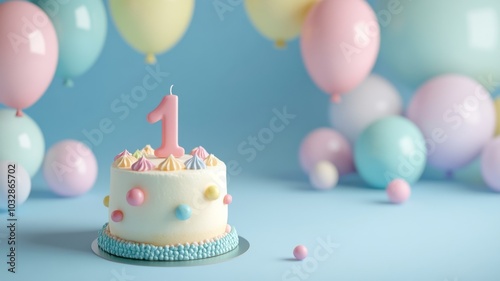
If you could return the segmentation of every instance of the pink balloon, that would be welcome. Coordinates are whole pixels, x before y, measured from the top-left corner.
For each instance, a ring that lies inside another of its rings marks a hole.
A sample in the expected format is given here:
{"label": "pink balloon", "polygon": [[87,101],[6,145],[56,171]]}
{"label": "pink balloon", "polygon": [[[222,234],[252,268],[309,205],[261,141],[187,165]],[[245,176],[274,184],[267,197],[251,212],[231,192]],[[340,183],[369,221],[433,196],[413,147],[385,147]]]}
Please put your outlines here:
{"label": "pink balloon", "polygon": [[443,75],[430,80],[418,89],[411,101],[406,115],[417,125],[424,135],[428,161],[433,166],[448,172],[453,171],[470,163],[479,155],[483,147],[492,137],[494,132],[496,115],[493,102],[487,90],[474,80],[463,75]]}
{"label": "pink balloon", "polygon": [[95,157],[90,149],[82,143],[74,140],[64,140],[51,147],[47,153],[43,165],[43,169],[45,180],[52,191],[61,196],[75,196],[80,195],[90,190],[94,184],[97,177],[97,162]]}
{"label": "pink balloon", "polygon": [[371,71],[377,58],[380,42],[380,35],[378,22],[375,14],[367,2],[363,0],[323,0],[316,4],[309,13],[303,25],[301,37],[301,46],[302,56],[306,67],[314,82],[325,92],[332,95],[334,101],[340,101],[340,94],[351,91],[366,78]]}
{"label": "pink balloon", "polygon": [[482,152],[481,161],[481,170],[483,178],[487,185],[493,190],[500,193],[500,137],[498,137],[488,143],[484,148]]}
{"label": "pink balloon", "polygon": [[326,128],[319,128],[310,133],[302,142],[299,153],[300,162],[303,170],[307,173],[309,173],[315,165],[321,161],[328,161],[335,165],[340,175],[344,175],[354,171],[354,167],[351,147],[347,140],[339,133],[332,129]]}
{"label": "pink balloon", "polygon": [[58,44],[56,32],[49,18],[38,6],[26,1],[11,1],[0,4],[0,101],[8,106],[18,109],[18,115],[22,114],[20,110],[28,107],[35,103],[44,93],[51,82],[56,69],[58,57]]}

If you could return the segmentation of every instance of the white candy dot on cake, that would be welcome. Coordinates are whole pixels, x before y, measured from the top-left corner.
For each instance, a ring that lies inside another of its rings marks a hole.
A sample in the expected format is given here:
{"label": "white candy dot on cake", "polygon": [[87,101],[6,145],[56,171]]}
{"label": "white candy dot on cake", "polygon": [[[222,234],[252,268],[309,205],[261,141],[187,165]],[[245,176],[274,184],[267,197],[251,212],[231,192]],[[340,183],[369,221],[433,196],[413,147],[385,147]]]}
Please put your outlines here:
{"label": "white candy dot on cake", "polygon": [[204,196],[209,200],[215,200],[219,198],[219,190],[216,185],[211,185],[205,189]]}

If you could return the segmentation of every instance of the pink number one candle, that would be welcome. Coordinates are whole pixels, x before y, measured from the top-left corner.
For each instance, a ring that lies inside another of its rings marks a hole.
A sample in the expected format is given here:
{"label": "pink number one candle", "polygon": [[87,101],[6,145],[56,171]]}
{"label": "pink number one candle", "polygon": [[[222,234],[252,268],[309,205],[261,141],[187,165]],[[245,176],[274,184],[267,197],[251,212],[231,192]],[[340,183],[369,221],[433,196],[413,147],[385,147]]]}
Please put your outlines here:
{"label": "pink number one candle", "polygon": [[184,156],[184,149],[178,145],[178,96],[172,94],[172,85],[170,89],[170,95],[166,95],[155,109],[147,115],[147,121],[150,123],[155,123],[161,120],[162,124],[162,143],[160,147],[155,150],[154,154],[158,157],[167,157],[171,154],[176,157]]}

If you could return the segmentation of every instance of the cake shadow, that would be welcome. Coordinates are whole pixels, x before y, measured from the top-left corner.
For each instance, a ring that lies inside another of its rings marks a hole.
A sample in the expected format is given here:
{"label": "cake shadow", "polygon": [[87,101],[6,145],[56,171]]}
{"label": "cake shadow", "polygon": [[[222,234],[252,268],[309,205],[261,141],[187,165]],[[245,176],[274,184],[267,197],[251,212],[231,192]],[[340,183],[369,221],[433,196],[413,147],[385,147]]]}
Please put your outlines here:
{"label": "cake shadow", "polygon": [[30,238],[30,242],[34,244],[40,245],[45,247],[62,249],[70,251],[92,253],[90,246],[93,240],[95,240],[98,236],[98,230],[83,230],[81,231],[70,231],[38,233],[33,234]]}

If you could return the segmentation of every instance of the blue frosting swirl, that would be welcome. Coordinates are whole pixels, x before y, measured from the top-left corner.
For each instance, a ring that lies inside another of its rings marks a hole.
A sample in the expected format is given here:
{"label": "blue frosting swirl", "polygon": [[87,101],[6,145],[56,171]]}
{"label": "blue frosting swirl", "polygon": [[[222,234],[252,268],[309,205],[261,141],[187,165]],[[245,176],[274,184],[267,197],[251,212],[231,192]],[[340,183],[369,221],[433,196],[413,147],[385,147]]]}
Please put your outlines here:
{"label": "blue frosting swirl", "polygon": [[205,169],[206,169],[206,165],[202,159],[196,155],[189,159],[185,162],[186,169],[194,170]]}

